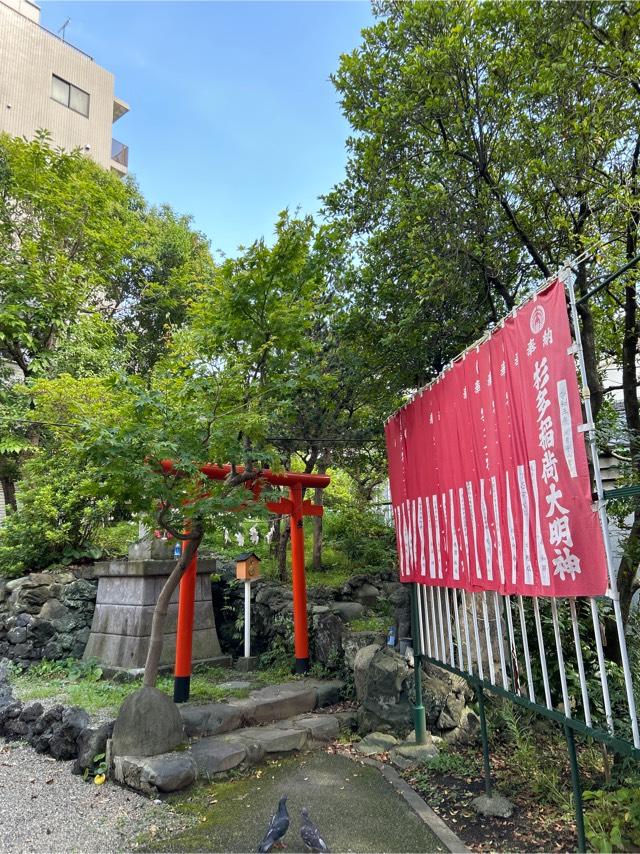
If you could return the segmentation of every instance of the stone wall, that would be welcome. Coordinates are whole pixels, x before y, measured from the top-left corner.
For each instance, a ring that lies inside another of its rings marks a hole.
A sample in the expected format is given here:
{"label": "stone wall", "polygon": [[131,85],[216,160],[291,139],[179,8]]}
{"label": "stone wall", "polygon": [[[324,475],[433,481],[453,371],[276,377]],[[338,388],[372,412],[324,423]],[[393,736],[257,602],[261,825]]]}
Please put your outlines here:
{"label": "stone wall", "polygon": [[[397,638],[410,635],[410,608],[409,593],[405,585],[400,584],[395,573],[391,571],[379,574],[359,574],[349,579],[342,588],[308,587],[307,594],[312,661],[318,662],[333,671],[351,670],[357,649],[380,639],[380,635],[367,632],[353,632],[349,629],[352,621],[376,612],[383,602],[389,603],[388,627],[395,626]],[[290,631],[293,608],[292,589],[276,581],[262,578],[251,584],[251,653],[258,655],[271,649],[278,637],[285,638]],[[244,612],[244,584],[235,582],[234,564],[218,561],[219,580],[213,584],[213,602],[218,633],[223,651],[237,655],[243,655],[243,630],[238,623]]]}
{"label": "stone wall", "polygon": [[[93,567],[76,567],[67,571],[38,573],[9,581],[0,579],[0,659],[7,658],[26,666],[43,658],[50,659],[81,658],[85,650],[96,606],[97,581]],[[379,574],[361,574],[353,577],[340,589],[317,587],[308,588],[308,610],[312,660],[338,672],[351,670],[356,652],[364,645],[383,640],[389,626],[395,625],[397,637],[408,636],[410,632],[409,596],[406,587],[398,582],[394,572]],[[293,605],[291,588],[276,581],[260,579],[252,584],[252,652],[260,654],[272,648],[278,637],[290,640]],[[235,565],[218,560],[217,570],[220,579],[212,585],[213,604],[218,635],[223,654],[243,655],[243,629],[236,624],[244,610],[244,585],[235,581]],[[382,602],[390,603],[388,625],[382,635],[349,630],[351,622],[377,610]]]}
{"label": "stone wall", "polygon": [[80,577],[74,571],[35,573],[29,576],[8,581],[0,580],[0,659],[5,658],[25,666],[44,658],[52,660],[81,657],[87,642],[95,604],[97,581]]}
{"label": "stone wall", "polygon": [[107,739],[112,735],[114,724],[112,720],[93,725],[87,712],[79,707],[68,707],[58,704],[45,709],[40,702],[25,703],[14,698],[9,681],[6,663],[0,661],[0,736],[10,740],[26,741],[40,753],[46,753],[59,760],[74,760],[72,771],[77,774],[93,770],[94,758],[105,751]]}

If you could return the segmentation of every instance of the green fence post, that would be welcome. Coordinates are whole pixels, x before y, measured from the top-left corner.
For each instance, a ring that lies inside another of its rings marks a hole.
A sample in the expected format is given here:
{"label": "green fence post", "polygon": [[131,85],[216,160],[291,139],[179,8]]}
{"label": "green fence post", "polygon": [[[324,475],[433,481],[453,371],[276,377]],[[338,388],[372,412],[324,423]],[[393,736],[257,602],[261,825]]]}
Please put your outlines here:
{"label": "green fence post", "polygon": [[476,687],[478,698],[479,712],[483,754],[483,760],[486,796],[490,798],[492,795],[492,789],[488,738],[484,700],[484,693],[482,684],[477,681]]}
{"label": "green fence post", "polygon": [[412,630],[412,640],[414,655],[414,672],[415,692],[414,717],[416,744],[424,744],[427,742],[425,709],[422,700],[421,671],[422,651],[420,641],[420,630],[418,617],[417,598],[417,583],[411,583],[411,608]]}
{"label": "green fence post", "polygon": [[578,852],[587,852],[586,844],[580,775],[575,742],[574,732],[568,724],[564,724],[570,763],[576,823],[576,828],[578,840]]}

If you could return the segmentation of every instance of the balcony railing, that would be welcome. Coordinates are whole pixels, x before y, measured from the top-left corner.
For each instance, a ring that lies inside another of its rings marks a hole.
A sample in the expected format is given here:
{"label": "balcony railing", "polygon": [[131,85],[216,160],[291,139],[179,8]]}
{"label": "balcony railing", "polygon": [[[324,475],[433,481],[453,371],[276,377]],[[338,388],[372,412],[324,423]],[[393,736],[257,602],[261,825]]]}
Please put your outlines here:
{"label": "balcony railing", "polygon": [[128,146],[115,139],[112,139],[111,158],[116,162],[125,167],[128,167],[128,154],[129,150]]}

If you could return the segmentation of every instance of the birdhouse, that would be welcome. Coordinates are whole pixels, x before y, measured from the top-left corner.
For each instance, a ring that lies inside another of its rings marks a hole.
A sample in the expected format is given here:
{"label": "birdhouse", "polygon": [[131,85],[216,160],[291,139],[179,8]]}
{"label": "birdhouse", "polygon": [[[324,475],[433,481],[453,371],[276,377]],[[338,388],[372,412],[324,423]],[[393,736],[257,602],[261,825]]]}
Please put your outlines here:
{"label": "birdhouse", "polygon": [[248,552],[240,555],[236,558],[236,576],[237,580],[250,581],[260,577],[260,559],[254,552]]}

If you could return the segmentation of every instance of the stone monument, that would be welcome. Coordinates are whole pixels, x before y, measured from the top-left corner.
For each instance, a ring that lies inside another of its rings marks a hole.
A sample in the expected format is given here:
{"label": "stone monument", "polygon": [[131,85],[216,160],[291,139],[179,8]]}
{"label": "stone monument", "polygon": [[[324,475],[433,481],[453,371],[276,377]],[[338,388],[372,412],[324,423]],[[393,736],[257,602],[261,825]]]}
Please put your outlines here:
{"label": "stone monument", "polygon": [[[93,576],[98,578],[96,603],[90,635],[83,657],[87,659],[97,659],[107,673],[126,672],[137,674],[143,671],[148,648],[153,612],[160,590],[175,565],[175,560],[172,556],[172,543],[162,539],[144,539],[130,546],[128,560],[117,560],[95,564]],[[193,638],[193,664],[205,663],[231,667],[231,657],[222,655],[215,625],[211,593],[210,574],[216,570],[215,559],[198,559]],[[168,669],[174,666],[178,604],[178,591],[176,589],[168,611],[161,665]]]}

